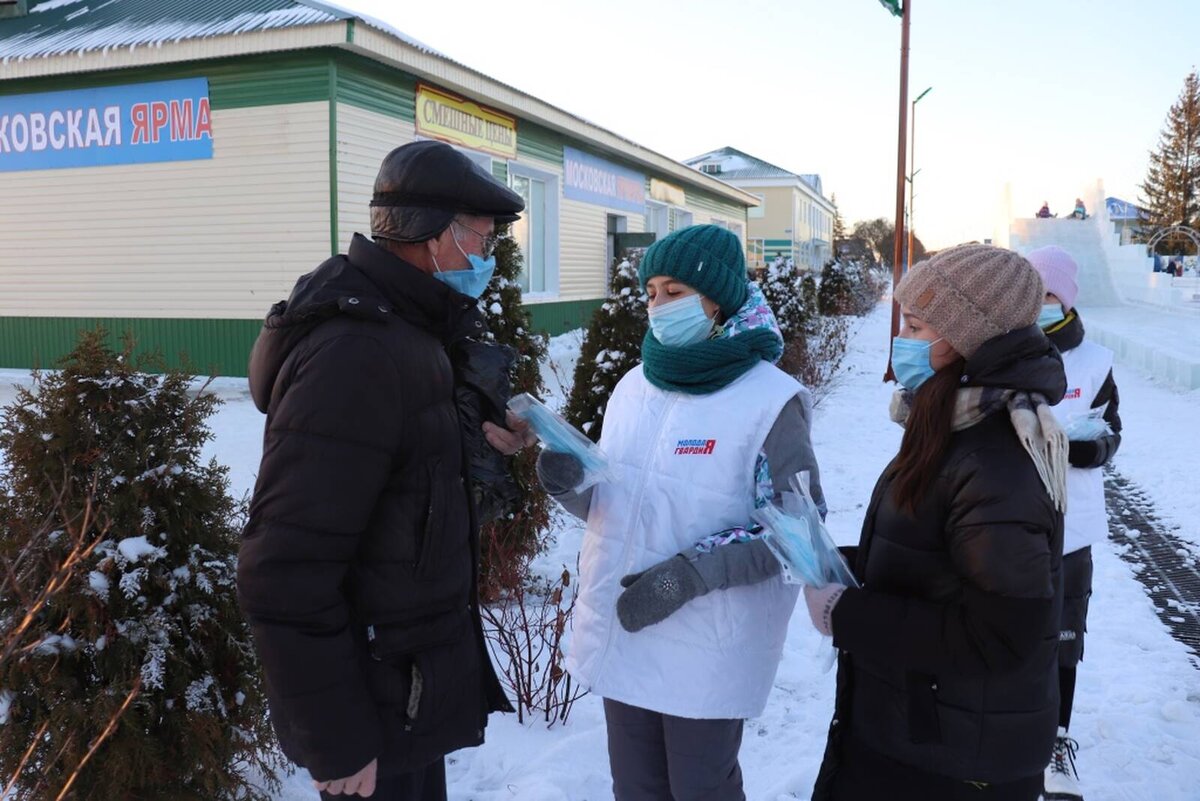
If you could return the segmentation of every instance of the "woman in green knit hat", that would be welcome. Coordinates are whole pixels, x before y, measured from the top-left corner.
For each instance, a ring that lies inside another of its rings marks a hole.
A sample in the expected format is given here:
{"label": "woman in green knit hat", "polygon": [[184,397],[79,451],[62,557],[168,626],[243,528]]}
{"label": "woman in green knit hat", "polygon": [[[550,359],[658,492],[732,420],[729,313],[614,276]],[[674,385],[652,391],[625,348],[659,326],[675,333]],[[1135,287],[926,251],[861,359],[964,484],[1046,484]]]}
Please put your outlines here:
{"label": "woman in green knit hat", "polygon": [[782,581],[780,566],[750,520],[754,508],[777,501],[793,475],[807,470],[814,499],[825,509],[810,437],[811,401],[806,388],[774,366],[784,349],[778,326],[758,287],[748,281],[742,242],[728,230],[709,224],[680,229],[649,247],[640,265],[640,278],[648,297],[650,328],[643,341],[643,363],[623,377],[608,403],[600,445],[619,475],[616,480],[576,493],[580,471],[572,457],[544,450],[538,465],[543,484],[567,509],[588,523],[580,559],[579,594],[566,666],[576,680],[604,698],[615,797],[620,801],[707,799],[720,801],[744,799],[738,756],[744,718],[761,715],[774,680],[797,590]]}

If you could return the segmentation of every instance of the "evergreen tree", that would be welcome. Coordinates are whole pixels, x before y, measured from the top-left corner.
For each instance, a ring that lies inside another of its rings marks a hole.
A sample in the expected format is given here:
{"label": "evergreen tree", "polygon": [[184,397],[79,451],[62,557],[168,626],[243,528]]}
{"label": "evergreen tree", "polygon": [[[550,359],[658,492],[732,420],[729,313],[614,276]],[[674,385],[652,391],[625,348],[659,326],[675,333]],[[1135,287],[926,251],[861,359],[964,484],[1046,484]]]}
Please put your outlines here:
{"label": "evergreen tree", "polygon": [[762,271],[759,282],[768,305],[772,310],[780,327],[786,345],[792,338],[802,335],[806,327],[817,312],[816,305],[809,303],[810,297],[805,293],[803,277],[809,275],[799,271],[791,258],[778,257]]}
{"label": "evergreen tree", "polygon": [[[549,525],[551,501],[541,488],[536,475],[537,448],[526,448],[509,460],[511,473],[520,493],[518,507],[510,514],[484,525],[481,531],[482,552],[480,586],[483,597],[488,599],[526,579],[528,561],[543,549],[543,534]],[[544,389],[539,365],[546,355],[547,345],[545,337],[533,331],[530,313],[523,305],[519,276],[523,267],[523,257],[509,226],[501,228],[495,252],[497,266],[492,280],[480,300],[480,307],[486,317],[492,341],[513,348],[516,355],[512,376],[513,395],[525,392],[539,398]]]}
{"label": "evergreen tree", "polygon": [[818,293],[818,307],[822,315],[840,315],[851,314],[856,312],[854,270],[847,263],[836,260],[829,260],[822,270]]}
{"label": "evergreen tree", "polygon": [[[1171,106],[1156,151],[1151,152],[1146,179],[1141,187],[1146,198],[1141,204],[1146,208],[1145,232],[1148,237],[1158,230],[1176,225],[1200,228],[1200,76],[1194,71],[1185,78],[1184,87],[1176,103]],[[1159,243],[1158,253],[1179,253],[1187,238],[1169,236]]]}
{"label": "evergreen tree", "polygon": [[646,300],[640,286],[637,268],[642,251],[633,251],[629,259],[621,261],[613,270],[609,297],[593,315],[585,334],[575,371],[571,393],[564,412],[566,420],[596,442],[600,438],[606,406],[618,381],[631,369],[641,362],[641,347],[648,325]]}
{"label": "evergreen tree", "polygon": [[831,203],[834,207],[834,212],[832,226],[832,237],[834,243],[846,238],[845,224],[838,208],[836,197],[836,192],[830,196]]}
{"label": "evergreen tree", "polygon": [[219,402],[210,394],[190,392],[190,378],[177,370],[152,376],[131,365],[132,340],[118,354],[106,345],[104,331],[85,333],[58,373],[35,374],[32,390],[21,390],[0,420],[0,555],[8,569],[0,599],[0,629],[6,642],[18,645],[0,665],[6,719],[0,729],[0,774],[16,777],[15,799],[54,799],[69,784],[74,799],[262,799],[270,798],[247,780],[250,769],[269,777],[284,764],[273,744],[256,657],[235,596],[236,552],[245,508],[229,498],[227,468],[200,460],[201,447],[212,436],[204,423]]}

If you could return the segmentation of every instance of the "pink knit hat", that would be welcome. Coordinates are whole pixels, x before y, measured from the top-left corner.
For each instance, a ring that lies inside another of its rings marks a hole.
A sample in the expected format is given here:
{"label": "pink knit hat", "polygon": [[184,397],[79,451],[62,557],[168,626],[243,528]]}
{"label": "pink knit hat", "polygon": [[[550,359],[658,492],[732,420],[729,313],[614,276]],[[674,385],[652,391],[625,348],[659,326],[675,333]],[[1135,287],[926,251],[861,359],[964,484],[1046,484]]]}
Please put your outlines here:
{"label": "pink knit hat", "polygon": [[1047,293],[1051,293],[1058,297],[1066,311],[1073,309],[1078,293],[1078,286],[1076,278],[1078,271],[1077,264],[1070,254],[1056,246],[1047,246],[1035,250],[1027,254],[1026,258],[1042,278]]}

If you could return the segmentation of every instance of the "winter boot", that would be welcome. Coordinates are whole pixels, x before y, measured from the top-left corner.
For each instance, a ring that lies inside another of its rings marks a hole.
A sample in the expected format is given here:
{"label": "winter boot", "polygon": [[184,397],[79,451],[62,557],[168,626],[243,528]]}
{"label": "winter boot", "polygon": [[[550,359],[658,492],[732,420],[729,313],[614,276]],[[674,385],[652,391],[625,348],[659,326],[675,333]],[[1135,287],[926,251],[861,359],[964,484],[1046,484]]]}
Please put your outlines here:
{"label": "winter boot", "polygon": [[1045,770],[1044,779],[1043,801],[1084,801],[1079,784],[1077,771],[1075,767],[1075,755],[1079,746],[1076,741],[1068,737],[1065,728],[1059,727],[1050,762]]}

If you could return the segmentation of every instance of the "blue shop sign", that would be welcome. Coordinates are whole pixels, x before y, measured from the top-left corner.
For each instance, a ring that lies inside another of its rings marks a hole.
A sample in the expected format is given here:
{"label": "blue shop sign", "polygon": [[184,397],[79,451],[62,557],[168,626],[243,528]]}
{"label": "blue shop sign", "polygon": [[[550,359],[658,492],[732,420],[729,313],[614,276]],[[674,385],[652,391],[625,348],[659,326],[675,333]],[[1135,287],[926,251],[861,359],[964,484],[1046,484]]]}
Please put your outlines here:
{"label": "blue shop sign", "polygon": [[213,158],[213,133],[207,78],[186,79],[45,93],[0,96],[0,172],[191,160]]}
{"label": "blue shop sign", "polygon": [[570,199],[641,214],[644,213],[646,180],[643,174],[569,147],[564,147],[564,197]]}

